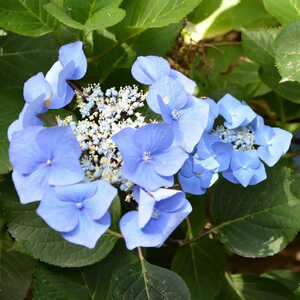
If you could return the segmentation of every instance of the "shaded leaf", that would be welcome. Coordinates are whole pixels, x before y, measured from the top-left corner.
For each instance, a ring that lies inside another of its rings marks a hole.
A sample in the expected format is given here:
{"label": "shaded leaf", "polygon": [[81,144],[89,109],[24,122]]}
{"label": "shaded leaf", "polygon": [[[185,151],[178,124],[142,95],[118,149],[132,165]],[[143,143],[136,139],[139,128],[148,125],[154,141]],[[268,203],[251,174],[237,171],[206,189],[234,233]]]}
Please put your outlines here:
{"label": "shaded leaf", "polygon": [[184,281],[175,273],[169,270],[148,263],[145,261],[145,270],[143,274],[140,262],[138,262],[124,266],[113,274],[110,287],[111,293],[111,300],[117,300],[121,299],[126,300],[130,300],[134,299],[139,300],[152,299],[177,300],[185,300],[190,299],[190,293]]}
{"label": "shaded leaf", "polygon": [[100,300],[109,299],[109,284],[111,279],[112,273],[124,265],[138,261],[138,258],[133,253],[126,250],[118,244],[111,253],[107,256],[105,260],[91,266],[78,269],[62,269],[45,265],[41,265],[35,273],[34,288],[34,295],[33,300],[63,300],[67,299],[78,300]]}
{"label": "shaded leaf", "polygon": [[300,212],[300,178],[299,174],[292,174],[291,169],[278,167],[269,169],[267,180],[255,186],[248,186],[246,189],[239,185],[235,185],[224,180],[217,185],[212,204],[212,218],[220,239],[230,250],[239,255],[247,257],[263,257],[273,255],[283,249],[295,236],[300,228],[299,214]]}
{"label": "shaded leaf", "polygon": [[191,299],[196,299],[207,300],[214,299],[219,293],[223,285],[225,268],[225,258],[224,251],[216,241],[205,238],[196,243],[185,246],[178,249],[172,262],[172,269],[184,279],[190,290],[191,294]]}

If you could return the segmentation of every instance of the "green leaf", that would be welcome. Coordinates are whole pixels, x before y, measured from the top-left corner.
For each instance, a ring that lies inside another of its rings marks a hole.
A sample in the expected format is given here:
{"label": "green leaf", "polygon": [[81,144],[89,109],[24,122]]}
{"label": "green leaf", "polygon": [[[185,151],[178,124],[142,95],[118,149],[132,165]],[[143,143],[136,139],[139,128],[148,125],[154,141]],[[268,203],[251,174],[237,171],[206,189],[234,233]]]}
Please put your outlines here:
{"label": "green leaf", "polygon": [[224,180],[217,185],[212,203],[212,215],[213,223],[220,239],[231,251],[239,255],[247,257],[263,257],[273,255],[285,248],[288,243],[292,241],[300,228],[299,213],[300,215],[300,174],[292,174],[292,170],[285,167],[276,166],[270,169],[264,182],[254,186],[248,186],[246,189],[239,185],[235,185]]}
{"label": "green leaf", "polygon": [[274,65],[274,59],[275,55],[273,45],[273,43],[279,31],[278,29],[266,29],[262,30],[242,30],[242,41],[243,41],[242,45],[244,49],[246,56],[259,64],[264,65]]}
{"label": "green leaf", "polygon": [[[276,39],[274,44],[276,59],[276,64],[282,77],[281,82],[292,81],[300,81],[300,73],[299,69],[300,59],[300,39],[299,35],[300,25],[300,20],[295,20],[297,21],[292,22],[282,29],[282,30],[278,35]],[[300,0],[299,2],[299,10],[300,8]]]}
{"label": "green leaf", "polygon": [[32,258],[27,255],[14,251],[8,251],[4,250],[1,254],[0,263],[0,299],[19,300],[24,300],[32,280],[32,276],[36,262]]}
{"label": "green leaf", "polygon": [[275,92],[285,99],[298,104],[300,103],[300,83],[288,81],[289,82],[281,82],[281,77],[278,71],[274,65],[270,65],[266,66],[262,66],[259,71],[259,73],[261,80]]}
{"label": "green leaf", "polygon": [[66,299],[79,300],[100,300],[109,299],[109,286],[112,275],[113,272],[125,265],[138,261],[138,258],[132,253],[117,244],[113,251],[106,257],[106,259],[92,266],[86,267],[80,269],[63,269],[45,265],[40,265],[35,274],[33,297],[33,300],[62,300]]}
{"label": "green leaf", "polygon": [[[68,14],[64,9],[52,3],[47,4],[44,7],[48,12],[50,14],[62,23],[67,26],[76,29],[86,31],[100,30],[114,25],[120,22],[125,16],[125,11],[117,7],[120,1],[114,2],[109,5],[105,5],[103,0],[97,3],[97,1],[83,1],[85,2],[79,0],[75,1],[69,0],[65,5],[66,8],[72,12],[72,15]],[[73,11],[73,6],[75,9],[76,14]]]}
{"label": "green leaf", "polygon": [[1,1],[0,6],[0,27],[18,34],[23,35],[35,37],[43,35],[53,31],[55,28],[55,22],[53,18],[51,18],[43,8],[43,5],[49,2],[49,0],[10,0],[8,1]]}
{"label": "green leaf", "polygon": [[72,28],[80,30],[85,30],[86,28],[84,25],[76,21],[69,16],[62,8],[58,6],[53,3],[50,3],[44,6],[44,7],[47,12],[54,17],[60,22],[65,25]]}
{"label": "green leaf", "polygon": [[121,23],[111,29],[117,36],[118,41],[125,41],[140,34],[142,32],[149,28],[157,28],[166,26],[170,24],[177,23],[180,21],[198,5],[203,0],[154,0],[150,1],[146,0],[124,0],[120,7],[126,10],[126,16]]}
{"label": "green leaf", "polygon": [[[154,55],[165,56],[168,50],[171,49],[182,26],[181,21],[177,24],[172,24],[168,26],[160,28],[153,28],[146,30],[136,37],[126,43],[118,43],[113,35],[107,37],[103,34],[107,34],[107,31],[102,32],[101,36],[98,31],[94,33],[94,39],[95,53],[99,53],[99,61],[90,64],[90,71],[88,75],[94,78],[96,76],[100,77],[100,82],[107,80],[107,87],[116,86],[122,86],[135,83],[128,69],[131,67],[137,56],[142,55]],[[120,68],[126,68],[124,77],[124,73],[120,72]]]}
{"label": "green leaf", "polygon": [[232,30],[233,29],[240,29],[241,27],[250,29],[259,28],[276,25],[277,21],[266,12],[262,0],[227,0],[223,1],[215,0],[203,0],[200,4],[188,17],[188,20],[194,24],[189,23],[185,29],[187,35],[186,38],[190,38],[195,41],[198,41],[205,38],[211,38],[223,34]]}
{"label": "green leaf", "polygon": [[223,249],[216,241],[206,238],[197,242],[197,243],[182,247],[178,249],[172,262],[172,269],[182,277],[190,289],[192,299],[210,300],[215,298],[219,293],[223,285],[225,268],[225,257]]}
{"label": "green leaf", "polygon": [[295,293],[299,296],[300,294],[300,276],[299,272],[293,272],[289,270],[277,270],[266,273],[262,275],[263,277],[272,279],[287,287],[287,288]]}
{"label": "green leaf", "polygon": [[9,172],[11,168],[8,158],[8,146],[7,131],[8,127],[14,120],[18,118],[18,115],[21,110],[24,103],[22,89],[24,82],[31,76],[41,71],[46,72],[57,59],[57,45],[49,36],[40,38],[27,38],[8,33],[8,36],[0,38],[0,46],[1,50],[0,61],[0,80],[1,84],[0,91],[0,174]]}
{"label": "green leaf", "polygon": [[130,300],[134,299],[141,300],[147,299],[182,300],[190,299],[190,293],[184,281],[175,273],[169,270],[156,266],[144,261],[144,271],[142,268],[140,262],[123,266],[122,268],[113,273],[110,287],[111,295],[111,300],[117,300],[121,299],[126,300]]}
{"label": "green leaf", "polygon": [[285,24],[296,19],[300,17],[300,1],[298,0],[263,0],[264,5],[267,11],[272,15],[279,20],[281,24]]}
{"label": "green leaf", "polygon": [[224,291],[215,299],[218,300],[265,300],[269,299],[276,300],[291,300],[295,299],[293,293],[289,289],[284,286],[273,280],[252,275],[241,275],[238,274],[234,275],[226,275],[227,282],[227,286],[224,287]]}
{"label": "green leaf", "polygon": [[[118,238],[110,234],[104,234],[99,240],[95,248],[91,249],[70,243],[63,239],[60,234],[49,227],[35,212],[37,205],[35,204],[23,205],[19,203],[18,197],[11,182],[6,181],[0,183],[1,195],[3,210],[8,223],[8,229],[11,235],[24,246],[25,250],[35,258],[47,263],[64,267],[76,267],[89,265],[104,259],[113,248]],[[120,204],[117,197],[111,207],[111,213],[113,226],[115,227],[120,215]]]}

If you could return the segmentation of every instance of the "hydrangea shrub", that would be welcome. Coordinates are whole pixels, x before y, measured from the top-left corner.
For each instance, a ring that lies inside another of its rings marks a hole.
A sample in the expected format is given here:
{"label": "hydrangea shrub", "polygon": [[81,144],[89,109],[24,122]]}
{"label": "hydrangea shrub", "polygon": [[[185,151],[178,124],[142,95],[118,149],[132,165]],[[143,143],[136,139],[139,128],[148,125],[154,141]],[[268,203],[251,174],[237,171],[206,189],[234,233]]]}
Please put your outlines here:
{"label": "hydrangea shrub", "polygon": [[[6,122],[4,133],[6,159],[0,173],[0,203],[1,253],[3,260],[0,264],[0,298],[7,299],[126,299],[190,299],[194,300],[251,299],[253,293],[259,299],[294,299],[298,291],[285,281],[286,276],[293,276],[296,286],[300,280],[294,273],[269,273],[263,276],[234,274],[228,265],[228,256],[236,255],[254,258],[272,256],[284,249],[296,236],[300,228],[300,195],[297,162],[298,129],[300,90],[296,70],[290,74],[284,63],[296,64],[298,58],[294,51],[299,46],[281,45],[291,26],[299,25],[297,20],[287,25],[276,15],[270,1],[264,5],[266,19],[284,23],[284,29],[243,28],[242,34],[243,50],[239,44],[238,65],[231,60],[237,55],[224,48],[224,69],[218,65],[218,56],[213,47],[206,54],[217,63],[210,69],[197,64],[197,56],[189,66],[189,74],[177,66],[170,56],[165,55],[183,24],[178,22],[185,16],[195,21],[205,6],[200,0],[155,2],[123,0],[106,3],[99,1],[69,1],[65,4],[50,2],[39,8],[30,0],[28,6],[20,7],[16,17],[18,22],[22,15],[29,20],[22,28],[8,23],[4,12],[13,13],[12,8],[0,4],[1,26],[18,40],[21,34],[32,37],[32,42],[51,32],[57,41],[40,48],[43,53],[32,70],[20,70],[22,81],[16,91],[8,84],[0,94],[8,99],[3,111],[11,109],[15,92],[22,91],[17,110]],[[203,27],[211,35],[215,24],[200,23],[191,28],[189,22],[183,33]],[[43,25],[35,27],[33,20],[38,16]],[[159,49],[162,38],[167,41],[163,51]],[[255,84],[247,76],[255,73]],[[229,11],[236,6],[245,4],[231,3]],[[148,41],[158,35],[159,41]],[[47,60],[48,66],[39,62]],[[186,45],[179,51],[186,51]]]}

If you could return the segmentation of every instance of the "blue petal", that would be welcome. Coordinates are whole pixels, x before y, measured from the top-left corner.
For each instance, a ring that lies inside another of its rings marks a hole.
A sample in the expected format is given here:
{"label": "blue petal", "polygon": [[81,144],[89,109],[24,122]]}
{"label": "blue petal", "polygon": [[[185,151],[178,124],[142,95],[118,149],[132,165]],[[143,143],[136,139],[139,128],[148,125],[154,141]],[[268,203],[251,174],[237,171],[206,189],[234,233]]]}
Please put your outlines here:
{"label": "blue petal", "polygon": [[197,154],[196,154],[198,159],[206,159],[210,157],[214,154],[214,150],[213,152],[212,147],[213,144],[221,141],[217,136],[204,132],[198,144],[197,145]]}
{"label": "blue petal", "polygon": [[14,170],[12,174],[12,178],[17,192],[21,203],[25,204],[41,200],[46,190],[49,188],[47,167],[38,168],[38,169],[29,175],[23,175]]}
{"label": "blue petal", "polygon": [[[177,211],[183,207],[186,203],[186,199],[185,195],[186,194],[181,191],[169,189],[160,189],[152,193],[156,200],[155,208],[162,212],[170,213],[173,212]],[[157,200],[158,197],[161,200]]]}
{"label": "blue petal", "polygon": [[194,176],[193,169],[193,158],[191,155],[190,158],[186,160],[183,166],[180,171],[180,174],[186,177],[190,177]]}
{"label": "blue petal", "polygon": [[223,177],[229,181],[235,184],[238,184],[239,182],[234,176],[232,170],[228,169],[230,170],[228,170],[222,173]]}
{"label": "blue petal", "polygon": [[238,169],[243,168],[247,169],[248,168],[255,169],[259,167],[260,162],[258,158],[258,155],[256,150],[250,150],[242,152],[240,151],[233,151],[232,155],[231,164],[231,168],[233,171]]}
{"label": "blue petal", "polygon": [[81,150],[78,142],[70,127],[68,125],[63,127],[53,127],[42,130],[38,135],[38,143],[41,149],[47,150],[51,156],[50,158],[51,162],[50,168],[49,183],[53,185],[64,185],[76,183],[81,181],[84,177],[84,173],[80,165],[79,159],[81,154]]}
{"label": "blue petal", "polygon": [[255,169],[255,170],[254,174],[249,183],[249,185],[255,185],[266,179],[267,177],[264,165],[263,164],[262,162],[259,167],[260,168]]}
{"label": "blue petal", "polygon": [[190,177],[186,177],[180,174],[179,172],[178,179],[180,184],[184,192],[196,195],[201,195],[205,193],[206,191],[207,190],[201,187],[199,179],[195,176]]}
{"label": "blue petal", "polygon": [[285,154],[288,150],[289,149],[292,138],[292,134],[289,132],[279,128],[273,128],[274,134],[274,135],[271,140],[269,140],[267,145],[265,146],[260,146],[257,150],[259,156],[267,165],[271,167],[275,165],[277,163],[281,156]]}
{"label": "blue petal", "polygon": [[19,115],[19,118],[12,123],[8,128],[8,133],[7,131],[8,139],[10,142],[12,138],[12,136],[14,133],[19,131],[23,129],[23,119],[24,113],[28,104],[25,103],[25,104],[22,110]]}
{"label": "blue petal", "polygon": [[264,126],[260,126],[260,127],[255,133],[255,144],[263,146],[267,146],[268,144],[271,140],[274,137],[275,133],[274,129],[272,127],[263,125]]}
{"label": "blue petal", "polygon": [[126,214],[121,218],[120,223],[120,228],[125,240],[127,248],[131,250],[137,247],[160,247],[165,241],[169,236],[176,228],[186,217],[192,210],[190,203],[187,200],[186,203],[179,211],[172,213],[161,213],[158,219],[151,219],[146,226],[142,229],[139,228],[138,223],[138,214],[136,211],[132,211]]}
{"label": "blue petal", "polygon": [[23,128],[25,128],[31,126],[42,126],[43,122],[39,119],[38,115],[47,112],[48,110],[43,99],[41,98],[40,98],[35,101],[29,104],[24,106],[24,111],[22,119],[23,124]]}
{"label": "blue petal", "polygon": [[87,247],[91,249],[95,247],[98,240],[105,232],[109,227],[111,223],[111,219],[109,213],[106,213],[100,220],[94,221],[90,217],[86,212],[82,211],[79,215],[79,222],[77,226],[72,232],[62,233],[63,238],[67,240],[72,243],[73,243]]}
{"label": "blue petal", "polygon": [[189,94],[193,94],[196,86],[198,85],[194,82],[194,81],[187,77],[183,74],[180,72],[176,70],[171,70],[170,75],[171,77],[176,79],[181,83],[187,93],[188,92]]}
{"label": "blue petal", "polygon": [[[159,103],[159,98],[163,99],[164,103],[169,106],[170,110],[174,109],[179,110],[184,107],[187,103],[189,98],[187,94],[181,84],[177,81],[168,76],[166,76],[161,78],[153,84],[150,88],[146,97],[147,103],[151,110],[159,114],[161,114]],[[157,97],[160,96],[160,98]]]}
{"label": "blue petal", "polygon": [[154,191],[163,186],[165,186],[169,187],[173,185],[174,181],[174,180],[173,176],[162,176],[157,173],[154,168],[152,164],[148,162],[141,162],[138,166],[135,172],[129,173],[126,169],[122,167],[121,172],[122,170],[122,176],[127,179],[144,188],[149,191]]}
{"label": "blue petal", "polygon": [[86,199],[92,197],[96,194],[97,190],[97,181],[93,182],[80,183],[71,185],[61,186],[56,186],[54,187],[56,195],[61,201],[76,202],[82,202]]}
{"label": "blue petal", "polygon": [[168,76],[170,73],[171,69],[169,64],[168,61],[161,57],[155,56],[139,56],[136,60],[132,66],[131,72],[133,77],[138,81],[143,84],[150,85],[164,76]]}
{"label": "blue petal", "polygon": [[87,70],[87,60],[82,48],[83,46],[82,42],[80,41],[75,41],[77,42],[70,43],[63,46],[59,49],[59,60],[63,66],[65,70],[65,76],[67,79],[74,80],[78,80],[82,78],[85,74]]}
{"label": "blue petal", "polygon": [[38,146],[37,141],[37,137],[39,132],[43,130],[43,127],[33,126],[17,132],[13,134],[10,145],[9,149],[9,153],[10,161],[13,167],[18,173],[23,174],[29,174],[38,168],[42,163],[46,163],[48,157],[46,153]]}
{"label": "blue petal", "polygon": [[35,101],[36,99],[41,98],[45,101],[46,101],[50,98],[52,91],[51,87],[44,77],[43,73],[39,73],[33,76],[25,82],[23,92],[24,98],[27,103],[31,103]]}
{"label": "blue petal", "polygon": [[203,133],[208,121],[208,113],[209,107],[206,103],[202,102],[195,102],[194,105],[186,109],[182,109],[180,112],[181,115],[177,123],[177,127],[173,127],[177,143],[181,146],[188,152],[192,152],[195,146],[199,141]]}
{"label": "blue petal", "polygon": [[52,228],[57,231],[62,232],[67,232],[71,231],[76,227],[78,223],[78,219],[80,211],[76,206],[75,203],[63,201],[57,198],[57,196],[53,188],[50,188],[44,195],[37,210],[37,214]]}
{"label": "blue petal", "polygon": [[134,137],[134,142],[137,148],[142,154],[145,152],[150,152],[152,156],[155,152],[159,153],[169,148],[173,141],[174,137],[172,133],[172,129],[168,125],[164,123],[156,123],[154,124],[148,124],[139,128],[135,132]]}
{"label": "blue petal", "polygon": [[97,184],[97,191],[95,195],[89,198],[87,196],[84,202],[84,208],[92,219],[97,220],[98,220],[103,217],[108,210],[113,200],[117,194],[117,189],[115,188],[107,182],[103,180],[99,180],[94,182]]}
{"label": "blue petal", "polygon": [[238,182],[242,184],[245,187],[247,187],[249,184],[255,173],[255,170],[250,168],[239,168],[241,169],[237,169],[232,172],[234,177],[238,180]]}
{"label": "blue petal", "polygon": [[143,228],[148,222],[151,218],[155,204],[155,199],[142,189],[140,189],[139,197],[138,204],[139,202],[138,211],[138,224],[139,228]]}
{"label": "blue petal", "polygon": [[248,124],[253,121],[256,116],[254,112],[248,105],[244,104],[243,104],[232,96],[228,94],[227,94],[218,102],[219,112],[225,119],[227,121],[224,123],[227,128],[236,128],[240,126],[244,126]]}
{"label": "blue petal", "polygon": [[212,149],[214,152],[216,156],[216,160],[218,161],[219,165],[218,171],[221,172],[222,172],[228,169],[230,165],[232,154],[234,150],[233,149],[232,145],[230,144],[219,142],[216,143],[212,145]]}
{"label": "blue petal", "polygon": [[185,161],[189,157],[187,153],[183,151],[180,147],[176,146],[171,146],[170,148],[162,152],[153,155],[153,159],[154,167],[157,173],[164,176],[169,176],[173,175],[179,171]]}
{"label": "blue petal", "polygon": [[124,128],[119,132],[112,137],[112,139],[117,146],[119,151],[120,151],[122,157],[125,162],[134,159],[134,161],[139,160],[143,151],[137,147],[134,140],[135,140],[135,132],[136,130],[132,128]]}
{"label": "blue petal", "polygon": [[52,97],[49,102],[49,108],[52,109],[56,109],[61,108],[69,104],[72,99],[73,95],[73,92],[68,91],[69,86],[66,82],[66,75],[63,68],[62,64],[58,61],[56,61],[46,75],[46,79],[50,84],[52,88]]}
{"label": "blue petal", "polygon": [[209,113],[207,126],[205,130],[208,132],[210,132],[213,128],[215,119],[216,119],[219,114],[219,107],[215,101],[209,98],[204,98],[204,102],[208,103],[209,107]]}

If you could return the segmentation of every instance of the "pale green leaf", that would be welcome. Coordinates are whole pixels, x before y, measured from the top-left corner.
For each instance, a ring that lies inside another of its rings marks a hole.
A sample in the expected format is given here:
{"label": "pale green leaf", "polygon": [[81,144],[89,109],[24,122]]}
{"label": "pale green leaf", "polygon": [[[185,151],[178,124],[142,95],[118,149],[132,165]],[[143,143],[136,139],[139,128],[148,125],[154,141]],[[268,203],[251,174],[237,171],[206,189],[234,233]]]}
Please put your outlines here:
{"label": "pale green leaf", "polygon": [[300,1],[298,0],[263,0],[265,7],[267,11],[281,22],[281,24],[285,24],[291,21],[298,19],[300,16]]}
{"label": "pale green leaf", "polygon": [[292,81],[296,81],[300,82],[300,39],[299,35],[300,25],[300,20],[295,20],[297,21],[292,22],[282,29],[282,30],[278,35],[275,41],[274,46],[275,50],[276,64],[282,77],[281,82]]}

